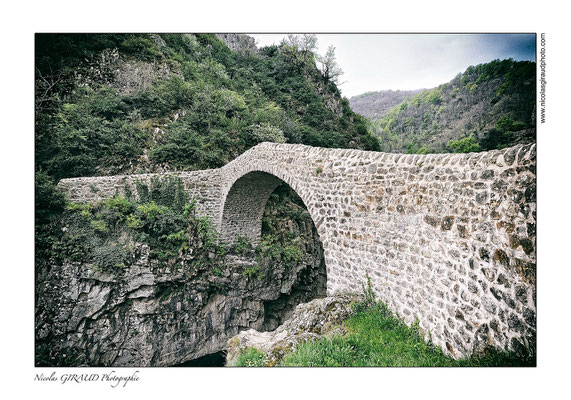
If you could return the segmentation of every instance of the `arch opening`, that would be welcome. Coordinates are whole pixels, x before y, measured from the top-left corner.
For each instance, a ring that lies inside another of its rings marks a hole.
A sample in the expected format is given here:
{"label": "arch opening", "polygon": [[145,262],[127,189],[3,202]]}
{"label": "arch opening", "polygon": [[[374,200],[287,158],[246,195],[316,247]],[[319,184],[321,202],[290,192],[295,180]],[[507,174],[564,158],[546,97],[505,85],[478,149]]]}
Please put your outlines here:
{"label": "arch opening", "polygon": [[280,282],[279,290],[263,298],[264,318],[261,330],[266,331],[274,330],[286,320],[298,304],[307,302],[316,298],[325,297],[327,293],[327,273],[323,248],[317,229],[305,204],[293,188],[276,176],[264,172],[257,171],[248,173],[235,181],[225,200],[221,224],[223,237],[227,243],[235,243],[239,236],[248,238],[250,242],[271,256],[259,258],[263,268],[268,268],[266,276],[274,282]]}
{"label": "arch opening", "polygon": [[277,186],[284,181],[270,174],[259,171],[255,171],[246,174],[235,181],[228,193],[224,202],[221,225],[221,231],[224,241],[231,244],[234,243],[239,236],[245,237],[255,244],[260,242],[261,235],[262,217],[267,200]]}

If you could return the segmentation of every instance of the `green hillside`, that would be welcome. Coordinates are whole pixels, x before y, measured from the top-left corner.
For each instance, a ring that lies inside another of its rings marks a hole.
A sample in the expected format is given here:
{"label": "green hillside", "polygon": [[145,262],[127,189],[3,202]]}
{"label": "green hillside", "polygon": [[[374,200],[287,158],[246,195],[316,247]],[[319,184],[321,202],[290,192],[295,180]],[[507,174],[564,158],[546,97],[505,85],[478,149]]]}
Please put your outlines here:
{"label": "green hillside", "polygon": [[378,150],[377,140],[368,133],[365,119],[353,113],[347,100],[342,99],[335,84],[323,76],[315,65],[314,48],[305,48],[294,42],[260,49],[247,46],[232,52],[221,39],[211,34],[37,34],[36,42],[36,167],[56,179],[77,176],[220,167],[257,143],[264,141],[299,143],[320,146]]}
{"label": "green hillside", "polygon": [[382,118],[372,121],[372,131],[380,138],[382,151],[409,153],[432,153],[481,151],[505,147],[520,143],[527,143],[535,141],[535,103],[536,99],[535,78],[536,62],[523,61],[519,62],[508,59],[469,67],[464,73],[459,74],[450,82],[408,98],[388,111]]}
{"label": "green hillside", "polygon": [[423,91],[425,89],[420,89],[416,90],[386,90],[371,92],[367,92],[357,96],[354,96],[349,99],[351,107],[355,112],[371,120],[376,120],[382,117],[393,107],[403,102],[406,98],[411,97]]}

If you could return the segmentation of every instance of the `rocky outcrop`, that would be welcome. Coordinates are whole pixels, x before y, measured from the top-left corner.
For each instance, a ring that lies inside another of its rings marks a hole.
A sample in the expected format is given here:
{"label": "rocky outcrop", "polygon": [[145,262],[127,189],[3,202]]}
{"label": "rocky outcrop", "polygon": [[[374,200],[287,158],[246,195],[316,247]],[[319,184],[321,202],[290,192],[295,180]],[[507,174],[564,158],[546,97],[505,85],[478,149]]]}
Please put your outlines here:
{"label": "rocky outcrop", "polygon": [[[88,86],[92,88],[98,88],[102,86],[106,86],[113,89],[120,95],[130,95],[148,88],[157,80],[162,79],[168,79],[173,76],[177,76],[184,80],[182,73],[173,63],[144,61],[127,58],[120,55],[119,51],[116,49],[106,49],[89,59],[85,60],[85,63],[74,71],[74,80],[78,86]],[[159,44],[165,42],[158,34],[151,37]]]}
{"label": "rocky outcrop", "polygon": [[166,63],[155,63],[132,60],[127,61],[123,61],[117,64],[113,71],[113,80],[109,83],[116,91],[120,95],[131,95],[135,93],[146,89],[152,85],[156,80],[163,79],[168,79],[173,76],[177,76],[183,79],[182,73],[176,70],[170,65]]}
{"label": "rocky outcrop", "polygon": [[308,303],[298,305],[290,318],[275,330],[268,332],[260,332],[254,329],[247,330],[233,337],[228,341],[227,350],[227,365],[232,366],[236,359],[243,350],[252,347],[266,354],[264,366],[274,366],[288,353],[294,351],[298,345],[307,341],[318,339],[321,335],[344,334],[345,330],[340,324],[352,314],[351,304],[363,300],[360,295],[345,293],[339,293],[334,296],[313,300]]}
{"label": "rocky outcrop", "polygon": [[279,318],[278,314],[288,311],[288,301],[300,302],[310,300],[325,290],[324,266],[319,255],[305,259],[294,266],[257,259],[251,254],[221,256],[213,253],[207,255],[207,262],[196,254],[202,251],[199,247],[175,264],[165,265],[149,257],[149,246],[137,244],[130,255],[134,260],[129,266],[109,271],[88,263],[68,263],[53,265],[49,271],[39,271],[36,288],[36,365],[41,366],[170,366],[223,350],[229,338],[243,330],[252,328],[260,330],[271,328]]}
{"label": "rocky outcrop", "polygon": [[215,36],[223,41],[229,49],[239,52],[246,53],[255,54],[259,52],[255,44],[255,39],[247,35],[242,34],[230,33],[219,33],[215,35]]}

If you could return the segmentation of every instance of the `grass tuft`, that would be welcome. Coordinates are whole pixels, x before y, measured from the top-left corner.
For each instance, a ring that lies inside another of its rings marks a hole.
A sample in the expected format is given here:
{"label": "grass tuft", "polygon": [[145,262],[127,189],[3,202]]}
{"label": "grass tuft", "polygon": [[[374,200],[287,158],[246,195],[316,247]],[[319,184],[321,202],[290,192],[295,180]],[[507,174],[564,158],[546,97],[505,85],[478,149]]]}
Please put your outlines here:
{"label": "grass tuft", "polygon": [[264,366],[265,358],[266,358],[265,354],[261,351],[252,347],[248,347],[240,352],[231,366],[240,367],[260,367]]}

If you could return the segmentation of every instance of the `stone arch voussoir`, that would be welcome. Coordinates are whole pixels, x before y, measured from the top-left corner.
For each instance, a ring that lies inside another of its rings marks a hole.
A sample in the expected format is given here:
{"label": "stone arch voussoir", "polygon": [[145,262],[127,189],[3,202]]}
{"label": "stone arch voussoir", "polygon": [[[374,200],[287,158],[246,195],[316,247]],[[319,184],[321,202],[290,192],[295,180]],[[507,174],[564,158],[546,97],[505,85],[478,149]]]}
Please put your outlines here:
{"label": "stone arch voussoir", "polygon": [[299,177],[294,177],[276,167],[258,163],[254,165],[245,163],[244,168],[237,171],[233,170],[226,177],[226,184],[223,190],[223,197],[219,214],[220,218],[218,224],[222,238],[228,243],[232,243],[238,235],[247,237],[254,243],[259,242],[261,233],[261,221],[265,205],[269,197],[279,184],[285,183],[292,188],[301,199],[307,208],[313,223],[317,226],[318,211],[313,209],[308,197],[309,191],[305,189]]}

